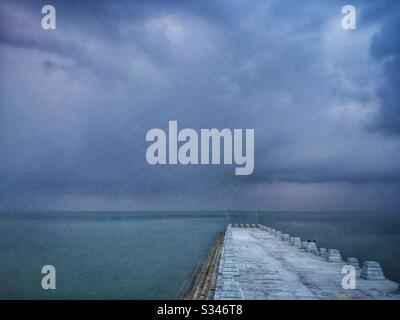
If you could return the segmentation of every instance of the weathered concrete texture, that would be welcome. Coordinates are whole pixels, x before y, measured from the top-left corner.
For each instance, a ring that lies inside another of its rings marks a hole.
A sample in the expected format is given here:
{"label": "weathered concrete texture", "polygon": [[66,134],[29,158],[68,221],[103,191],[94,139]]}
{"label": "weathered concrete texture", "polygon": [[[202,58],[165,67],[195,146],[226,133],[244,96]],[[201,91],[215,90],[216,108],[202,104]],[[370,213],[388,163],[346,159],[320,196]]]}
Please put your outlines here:
{"label": "weathered concrete texture", "polygon": [[186,300],[210,300],[214,299],[214,296],[216,287],[216,283],[219,267],[219,263],[223,246],[224,240],[224,236],[222,232],[218,236],[216,241],[211,249],[209,256],[205,260],[195,279],[191,286],[183,297]]}
{"label": "weathered concrete texture", "polygon": [[[226,263],[236,272],[225,275],[224,266],[220,267],[219,280],[229,278],[228,282],[220,286],[217,285],[216,298],[229,297],[241,297],[241,293],[244,299],[264,299],[268,300],[299,299],[400,299],[400,295],[395,293],[398,287],[397,283],[387,280],[368,280],[357,278],[355,291],[342,289],[341,283],[344,275],[341,270],[344,263],[338,262],[328,262],[326,258],[307,252],[284,241],[280,241],[270,233],[259,229],[253,229],[231,228],[224,245],[229,252],[229,256],[235,258]],[[229,282],[235,280],[236,284]]]}
{"label": "weathered concrete texture", "polygon": [[[232,229],[229,225],[225,233],[224,244],[222,250],[220,261],[219,271],[218,272],[217,281],[214,298],[217,300],[242,300],[244,299],[242,290],[238,281],[239,273],[238,265],[236,259],[232,237]],[[237,230],[244,230],[242,229],[234,229]],[[253,229],[246,229],[249,230],[255,230]]]}

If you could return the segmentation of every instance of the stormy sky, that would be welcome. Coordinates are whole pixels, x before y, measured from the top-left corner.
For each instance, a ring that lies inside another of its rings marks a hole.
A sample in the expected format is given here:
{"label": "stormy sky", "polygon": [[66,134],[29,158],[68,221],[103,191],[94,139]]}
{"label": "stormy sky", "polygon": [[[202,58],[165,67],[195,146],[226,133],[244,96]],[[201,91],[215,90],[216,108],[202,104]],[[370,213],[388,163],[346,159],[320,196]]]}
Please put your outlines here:
{"label": "stormy sky", "polygon": [[[0,5],[0,210],[130,210],[153,209],[202,209],[337,210],[400,211],[400,45],[400,1],[394,1],[269,1],[265,0],[171,1],[2,1]],[[255,169],[251,176],[235,176],[233,166],[151,166],[146,161],[146,133],[151,127],[167,130],[168,120],[177,120],[179,128],[255,128]],[[357,11],[357,30],[344,30],[341,26],[341,7],[346,4],[353,4]],[[41,27],[41,7],[51,3],[57,11],[57,29],[45,31]]]}

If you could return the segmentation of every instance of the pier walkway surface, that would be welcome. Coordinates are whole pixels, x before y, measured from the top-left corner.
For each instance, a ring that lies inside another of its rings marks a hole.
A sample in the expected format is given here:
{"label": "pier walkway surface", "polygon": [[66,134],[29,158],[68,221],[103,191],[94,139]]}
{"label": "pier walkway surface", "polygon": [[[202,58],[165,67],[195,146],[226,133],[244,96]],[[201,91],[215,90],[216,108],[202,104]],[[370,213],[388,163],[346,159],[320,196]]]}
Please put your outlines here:
{"label": "pier walkway surface", "polygon": [[328,262],[327,258],[292,245],[288,241],[284,241],[272,233],[260,228],[242,228],[228,227],[225,237],[221,255],[216,288],[214,299],[277,300],[301,300],[360,299],[383,299],[396,300],[400,299],[397,283],[389,280],[367,280],[356,276],[356,289],[342,289],[342,278],[347,275],[341,272],[345,262]]}

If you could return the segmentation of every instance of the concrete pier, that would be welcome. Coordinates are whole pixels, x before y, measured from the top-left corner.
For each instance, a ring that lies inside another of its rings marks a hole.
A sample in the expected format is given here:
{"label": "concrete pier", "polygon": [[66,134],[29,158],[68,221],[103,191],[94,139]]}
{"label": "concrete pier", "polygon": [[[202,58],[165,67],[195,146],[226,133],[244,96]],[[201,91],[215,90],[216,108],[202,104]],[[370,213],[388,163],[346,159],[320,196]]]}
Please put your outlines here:
{"label": "concrete pier", "polygon": [[217,238],[215,242],[210,251],[210,253],[203,263],[202,267],[198,270],[197,275],[186,292],[183,296],[183,299],[188,300],[213,300],[215,295],[216,286],[218,273],[221,264],[221,253],[226,245],[226,243],[224,240],[224,235],[222,232]]}
{"label": "concrete pier", "polygon": [[[333,249],[329,250],[328,257],[331,256],[331,263],[326,257],[308,252],[288,242],[279,240],[268,228],[232,228],[228,227],[223,247],[224,256],[221,260],[215,294],[215,299],[234,299],[297,300],[314,299],[318,300],[335,299],[380,299],[399,300],[398,283],[388,280],[368,280],[360,277],[356,277],[356,289],[350,290],[342,289],[342,280],[345,275],[341,273],[344,264],[338,251]],[[377,268],[375,264],[367,263],[365,267],[365,274],[377,274]],[[300,239],[296,242],[300,244]]]}
{"label": "concrete pier", "polygon": [[232,236],[232,232],[229,226],[225,234],[224,243],[221,255],[216,288],[215,295],[215,300],[243,300],[243,293],[240,285],[237,280],[239,276],[239,271],[235,253],[234,248]]}

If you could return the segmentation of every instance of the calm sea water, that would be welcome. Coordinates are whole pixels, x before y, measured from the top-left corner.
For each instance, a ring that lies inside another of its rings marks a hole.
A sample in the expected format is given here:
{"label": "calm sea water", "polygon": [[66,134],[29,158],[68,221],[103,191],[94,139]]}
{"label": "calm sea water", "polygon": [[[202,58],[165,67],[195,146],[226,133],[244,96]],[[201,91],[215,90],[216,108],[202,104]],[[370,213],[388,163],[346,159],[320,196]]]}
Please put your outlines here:
{"label": "calm sea water", "polygon": [[[218,233],[227,225],[227,214],[220,212],[108,212],[67,212],[43,213],[0,213],[0,299],[18,298],[37,299],[168,299],[180,297],[202,262]],[[395,215],[384,215],[349,213],[314,213],[262,212],[261,223],[304,238],[318,241],[321,246],[340,249],[344,257],[354,256],[362,260],[376,260],[381,263],[387,276],[394,280],[400,280],[400,217]],[[57,273],[57,290],[46,290],[41,289],[41,267],[47,264],[55,265]],[[232,216],[232,222],[256,223],[256,214],[249,212],[234,212]]]}
{"label": "calm sea water", "polygon": [[[175,214],[170,212],[156,213],[145,212],[139,213],[102,212],[58,213],[0,213],[0,298],[53,299],[166,299],[177,298],[202,262],[217,235],[226,225],[226,215],[219,213],[196,212]],[[56,269],[57,290],[42,290],[41,285],[41,267],[47,264],[53,265]]]}

